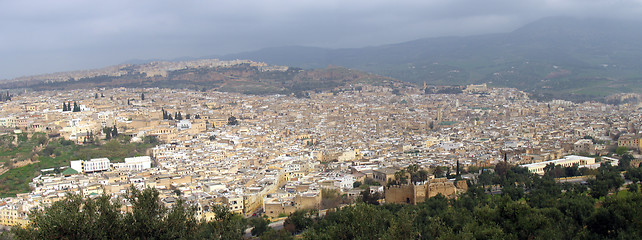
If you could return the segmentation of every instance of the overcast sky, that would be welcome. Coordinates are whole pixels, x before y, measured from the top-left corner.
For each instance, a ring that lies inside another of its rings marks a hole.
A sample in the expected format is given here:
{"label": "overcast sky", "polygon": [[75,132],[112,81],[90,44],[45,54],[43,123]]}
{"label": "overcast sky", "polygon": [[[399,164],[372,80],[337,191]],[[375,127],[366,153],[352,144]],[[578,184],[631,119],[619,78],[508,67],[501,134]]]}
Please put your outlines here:
{"label": "overcast sky", "polygon": [[248,51],[268,47],[296,45],[335,48],[360,47],[402,42],[421,38],[443,36],[462,36],[511,31],[527,23],[549,16],[604,17],[633,18],[642,16],[642,0],[395,0],[203,0],[116,0],[100,1],[78,0],[0,0],[0,79],[45,73],[103,67],[135,59],[170,59],[182,57],[198,57]]}

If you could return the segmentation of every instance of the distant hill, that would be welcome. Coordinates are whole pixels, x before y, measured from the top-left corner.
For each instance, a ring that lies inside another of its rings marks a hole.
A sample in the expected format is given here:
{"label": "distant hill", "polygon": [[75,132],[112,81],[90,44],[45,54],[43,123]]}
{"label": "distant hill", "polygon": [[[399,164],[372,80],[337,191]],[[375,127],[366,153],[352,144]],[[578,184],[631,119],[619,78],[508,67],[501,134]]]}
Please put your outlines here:
{"label": "distant hill", "polygon": [[512,32],[464,37],[450,37],[430,38],[396,44],[373,47],[346,49],[328,49],[296,46],[273,48],[224,56],[222,59],[250,59],[271,64],[294,66],[304,68],[315,68],[333,65],[357,69],[398,79],[417,84],[453,85],[476,83],[488,83],[492,86],[514,87],[534,93],[536,97],[545,98],[551,97],[582,100],[595,98],[621,92],[642,92],[642,29],[639,22],[632,22],[598,19],[581,19],[557,17],[544,19],[524,26]]}
{"label": "distant hill", "polygon": [[146,87],[185,88],[199,90],[215,89],[220,91],[245,93],[250,94],[300,94],[306,91],[326,91],[363,84],[386,86],[401,86],[409,84],[390,78],[340,67],[334,67],[306,70],[284,66],[272,66],[261,63],[244,60],[224,61],[213,59],[203,59],[194,61],[164,62],[153,62],[142,64],[125,64],[98,69],[48,74],[21,78],[6,82],[0,83],[0,89],[29,88],[35,90],[76,89],[109,87]]}

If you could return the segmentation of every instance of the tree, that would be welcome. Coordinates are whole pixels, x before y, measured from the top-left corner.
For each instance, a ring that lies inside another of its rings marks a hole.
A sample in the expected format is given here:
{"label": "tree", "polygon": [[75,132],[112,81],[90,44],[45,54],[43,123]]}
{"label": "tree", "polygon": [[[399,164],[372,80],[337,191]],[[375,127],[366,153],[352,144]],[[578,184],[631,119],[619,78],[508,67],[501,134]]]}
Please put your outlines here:
{"label": "tree", "polygon": [[211,206],[212,210],[210,211],[214,212],[215,217],[212,221],[206,222],[201,224],[201,228],[198,235],[198,239],[243,239],[244,232],[246,228],[247,224],[246,219],[239,215],[231,213],[225,206],[217,205]]}
{"label": "tree", "polygon": [[264,240],[291,240],[295,239],[290,232],[284,229],[277,231],[271,228],[268,228],[264,233],[259,236],[259,239]]}
{"label": "tree", "polygon": [[252,228],[251,233],[253,236],[257,236],[261,235],[266,231],[268,230],[270,221],[264,218],[260,217],[254,217],[249,219],[249,223]]}
{"label": "tree", "polygon": [[143,139],[143,143],[148,144],[152,144],[154,145],[159,143],[159,141],[157,137],[152,135],[148,136],[145,136]]}
{"label": "tree", "polygon": [[505,161],[501,162],[499,162],[495,167],[495,173],[501,177],[505,177],[507,174],[510,168],[510,165]]}
{"label": "tree", "polygon": [[394,181],[391,182],[387,185],[397,185],[408,184],[408,178],[406,170],[402,169],[402,170],[395,172],[394,177],[395,175],[395,177]]}
{"label": "tree", "polygon": [[625,179],[632,181],[633,183],[637,183],[641,181],[642,181],[642,167],[639,167],[635,168],[631,168],[624,174]]}
{"label": "tree", "polygon": [[175,119],[178,120],[183,120],[183,118],[181,112],[177,112],[176,115]]}
{"label": "tree", "polygon": [[321,209],[330,209],[339,207],[341,203],[342,203],[344,199],[336,189],[322,189],[321,192],[322,199],[321,202]]}
{"label": "tree", "polygon": [[564,168],[564,172],[566,177],[580,176],[581,175],[578,164],[573,164],[572,166],[566,167]]}
{"label": "tree", "polygon": [[94,199],[85,199],[78,195],[70,194],[65,199],[53,203],[50,207],[32,212],[29,216],[30,221],[28,225],[23,227],[17,227],[10,229],[17,239],[122,239],[126,238],[125,225],[123,221],[123,217],[120,212],[120,205],[116,202],[112,202],[108,196],[104,196]]}
{"label": "tree", "polygon": [[411,182],[415,184],[419,182],[423,182],[427,181],[428,177],[428,173],[427,171],[422,169],[423,170],[418,170],[410,173],[411,175]]}
{"label": "tree", "polygon": [[71,111],[76,112],[80,112],[81,110],[78,104],[74,101],[73,110]]}
{"label": "tree", "polygon": [[378,192],[371,193],[369,188],[365,188],[360,194],[360,200],[365,203],[375,205],[379,205],[379,201],[378,200],[383,198],[383,196]]}
{"label": "tree", "polygon": [[166,208],[160,200],[159,193],[156,189],[148,188],[141,191],[132,186],[128,191],[126,198],[132,205],[132,211],[124,215],[124,221],[127,226],[127,234],[130,238],[139,239],[194,239],[199,228],[199,224],[195,217],[196,209],[193,207],[187,207],[180,197],[171,209]]}
{"label": "tree", "polygon": [[620,173],[617,168],[607,163],[602,163],[598,169],[597,173],[594,179],[589,180],[589,185],[591,189],[590,195],[595,198],[599,198],[607,195],[609,191],[616,190],[624,183],[624,179],[621,177]]}
{"label": "tree", "polygon": [[631,162],[634,158],[631,154],[628,153],[622,154],[618,164],[618,168],[623,171],[624,171],[630,168]]}
{"label": "tree", "polygon": [[548,176],[555,178],[558,178],[563,176],[565,172],[560,165],[557,165],[553,163],[548,163],[544,168],[545,175]]}
{"label": "tree", "polygon": [[616,152],[617,155],[621,156],[625,154],[628,150],[628,148],[624,146],[621,146],[617,147],[615,152]]}
{"label": "tree", "polygon": [[113,138],[119,137],[118,136],[118,130],[116,126],[115,125],[112,129],[111,133]]}
{"label": "tree", "polygon": [[105,133],[105,138],[106,140],[110,140],[112,137],[112,128],[110,127],[104,127],[103,130],[104,135]]}
{"label": "tree", "polygon": [[296,234],[301,232],[312,225],[314,222],[313,216],[315,213],[315,211],[307,210],[297,210],[288,217],[284,222],[285,228]]}
{"label": "tree", "polygon": [[141,101],[144,101],[145,99],[145,94],[143,93],[141,93]]}
{"label": "tree", "polygon": [[236,117],[232,116],[231,115],[228,119],[228,125],[238,125],[238,121]]}
{"label": "tree", "polygon": [[435,175],[435,177],[443,177],[445,173],[443,169],[441,168],[443,167],[438,166],[433,169],[433,175]]}

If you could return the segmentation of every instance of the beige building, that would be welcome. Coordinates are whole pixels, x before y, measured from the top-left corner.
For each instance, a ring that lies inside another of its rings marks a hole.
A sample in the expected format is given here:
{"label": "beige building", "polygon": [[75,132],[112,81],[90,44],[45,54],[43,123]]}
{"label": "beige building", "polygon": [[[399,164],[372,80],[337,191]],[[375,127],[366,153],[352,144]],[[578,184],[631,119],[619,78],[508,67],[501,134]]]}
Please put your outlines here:
{"label": "beige building", "polygon": [[16,205],[10,204],[5,204],[2,206],[0,206],[0,225],[7,226],[25,225],[28,224],[28,220],[27,213],[18,208]]}
{"label": "beige building", "polygon": [[287,216],[294,212],[298,210],[305,209],[314,209],[319,210],[321,205],[322,195],[320,191],[315,191],[313,192],[306,192],[297,194],[294,198],[273,198],[264,200],[263,206],[265,213],[265,215],[271,218],[276,218],[280,216]]}
{"label": "beige building", "polygon": [[[440,194],[449,198],[453,198],[457,196],[458,190],[454,183],[445,178],[430,179],[426,184],[407,184],[387,187],[385,190],[385,197],[386,203],[397,203],[416,204],[425,201],[425,199],[436,196]],[[461,187],[463,192],[465,186],[467,190],[467,185],[458,182],[457,186]]]}
{"label": "beige building", "polygon": [[576,154],[582,154],[580,153],[588,154],[592,155],[595,154],[595,147],[593,143],[592,139],[580,139],[574,143],[573,147]]}
{"label": "beige building", "polygon": [[618,146],[623,147],[621,146],[626,147],[629,149],[634,149],[638,150],[642,149],[642,137],[636,136],[621,136],[618,140]]}
{"label": "beige building", "polygon": [[578,165],[578,166],[594,164],[595,162],[595,158],[586,157],[574,155],[570,155],[560,159],[552,160],[535,163],[520,165],[522,167],[528,168],[529,172],[541,175],[544,175],[544,169],[548,164],[552,164],[559,165],[563,167],[570,167],[574,165]]}

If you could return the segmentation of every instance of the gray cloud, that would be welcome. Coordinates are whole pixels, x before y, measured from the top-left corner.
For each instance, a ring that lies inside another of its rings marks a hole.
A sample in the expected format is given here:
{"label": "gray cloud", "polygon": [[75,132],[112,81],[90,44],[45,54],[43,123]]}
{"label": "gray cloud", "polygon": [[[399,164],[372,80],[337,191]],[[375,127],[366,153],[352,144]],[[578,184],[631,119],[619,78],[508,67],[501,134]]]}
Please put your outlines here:
{"label": "gray cloud", "polygon": [[18,1],[0,1],[0,79],[42,73],[100,67],[115,64],[131,59],[172,58],[187,56],[196,57],[245,51],[274,46],[299,45],[339,48],[386,44],[428,37],[506,32],[543,17],[564,15],[581,17],[636,18],[642,15],[642,0],[636,0],[470,0],[351,0],[262,0],[210,1],[194,0],[174,1],[152,0],[131,1],[123,0],[101,1],[59,0],[22,0]]}

